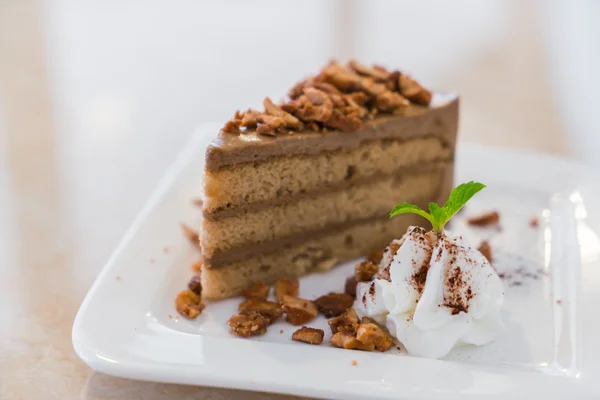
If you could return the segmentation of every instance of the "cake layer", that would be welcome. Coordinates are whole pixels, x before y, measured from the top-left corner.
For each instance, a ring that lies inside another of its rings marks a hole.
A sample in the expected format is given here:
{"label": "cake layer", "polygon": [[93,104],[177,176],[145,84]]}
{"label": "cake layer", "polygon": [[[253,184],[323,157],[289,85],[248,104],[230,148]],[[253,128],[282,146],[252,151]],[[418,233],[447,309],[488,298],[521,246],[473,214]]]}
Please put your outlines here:
{"label": "cake layer", "polygon": [[255,211],[246,211],[227,218],[215,220],[204,219],[202,223],[201,236],[203,255],[211,265],[217,265],[221,260],[247,256],[266,248],[257,244],[271,242],[269,248],[277,248],[279,238],[288,241],[303,240],[314,232],[349,223],[355,220],[377,217],[386,217],[394,206],[404,201],[413,202],[423,199],[433,200],[437,198],[441,189],[450,185],[452,181],[452,164],[434,164],[424,167],[422,171],[398,175],[384,175],[363,183],[313,196],[307,196],[301,200],[260,209]]}
{"label": "cake layer", "polygon": [[352,132],[330,131],[324,134],[312,131],[299,132],[292,135],[281,134],[274,137],[266,136],[251,132],[240,134],[221,133],[206,150],[206,170],[213,172],[230,165],[265,160],[274,156],[289,155],[314,155],[322,152],[357,148],[365,141],[384,139],[409,139],[426,136],[434,136],[454,148],[458,123],[458,114],[459,100],[456,94],[435,93],[428,107],[412,105],[397,111],[403,114],[381,116],[369,121],[364,121],[363,128]]}
{"label": "cake layer", "polygon": [[[416,215],[403,215],[392,219],[385,219],[373,220],[335,232],[323,237],[317,237],[297,245],[284,246],[275,252],[260,255],[229,264],[220,268],[203,268],[201,275],[201,282],[203,290],[203,297],[210,299],[217,299],[235,296],[255,282],[273,283],[278,279],[288,277],[298,277],[316,270],[327,270],[339,263],[353,259],[367,254],[374,249],[382,249],[393,239],[401,236],[406,230],[409,225],[423,224],[423,218]],[[343,288],[343,281],[339,281],[339,288]]]}
{"label": "cake layer", "polygon": [[453,148],[439,138],[430,136],[408,140],[373,140],[364,142],[356,148],[328,152],[307,156],[291,156],[273,157],[263,162],[240,164],[224,168],[216,172],[207,171],[205,179],[204,217],[211,219],[219,218],[219,213],[229,215],[238,207],[264,202],[278,200],[282,202],[298,194],[309,193],[333,187],[344,187],[377,175],[390,174],[410,167],[426,165],[435,161],[448,161],[452,159]]}

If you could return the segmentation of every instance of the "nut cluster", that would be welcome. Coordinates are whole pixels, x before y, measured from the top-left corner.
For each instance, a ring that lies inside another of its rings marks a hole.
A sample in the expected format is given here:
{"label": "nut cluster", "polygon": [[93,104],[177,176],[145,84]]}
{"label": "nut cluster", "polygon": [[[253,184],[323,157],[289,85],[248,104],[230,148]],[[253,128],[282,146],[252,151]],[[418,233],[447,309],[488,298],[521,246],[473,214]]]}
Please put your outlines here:
{"label": "nut cluster", "polygon": [[264,98],[264,112],[250,109],[244,112],[236,111],[234,116],[221,130],[226,133],[237,134],[254,131],[260,135],[275,136],[280,133],[292,134],[306,129],[317,132],[325,132],[329,129],[344,131],[355,131],[361,128],[363,119],[372,119],[379,114],[392,114],[399,113],[412,104],[426,106],[431,102],[432,94],[409,76],[396,71],[389,71],[383,67],[375,65],[370,67],[351,59],[345,66],[333,60],[322,69],[320,73],[298,83],[290,90],[288,99],[278,106],[268,98]]}

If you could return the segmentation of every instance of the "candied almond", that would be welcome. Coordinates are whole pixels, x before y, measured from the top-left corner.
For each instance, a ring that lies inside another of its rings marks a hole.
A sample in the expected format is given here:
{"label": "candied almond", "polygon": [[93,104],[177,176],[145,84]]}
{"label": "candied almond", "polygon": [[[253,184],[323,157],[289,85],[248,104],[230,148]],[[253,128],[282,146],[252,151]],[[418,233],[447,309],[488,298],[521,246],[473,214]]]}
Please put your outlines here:
{"label": "candied almond", "polygon": [[234,314],[227,322],[230,327],[230,333],[234,334],[241,337],[247,337],[266,333],[268,324],[269,323],[268,318],[259,313],[253,312]]}
{"label": "candied almond", "polygon": [[285,295],[296,297],[299,295],[299,283],[298,279],[278,279],[275,284],[275,296],[280,303]]}
{"label": "candied almond", "polygon": [[341,91],[344,92],[355,91],[361,88],[360,77],[359,75],[345,68],[336,62],[332,62],[323,69],[316,79],[319,81],[324,81],[331,84]]}
{"label": "candied almond", "polygon": [[356,265],[354,275],[357,282],[361,282],[370,281],[373,277],[379,270],[378,266],[372,262],[367,260],[360,263]]}
{"label": "candied almond", "polygon": [[295,331],[292,336],[292,340],[297,341],[304,342],[310,344],[317,345],[322,343],[324,336],[324,331],[320,329],[312,328],[304,326],[303,327]]}
{"label": "candied almond", "polygon": [[234,134],[238,134],[241,133],[240,126],[240,122],[235,122],[232,120],[228,121],[227,121],[223,128],[222,127],[221,132]]}
{"label": "candied almond", "polygon": [[257,127],[258,122],[258,118],[260,114],[261,113],[255,110],[249,109],[243,115],[240,124],[240,126],[249,128],[253,129]]}
{"label": "candied almond", "polygon": [[345,293],[353,297],[354,299],[356,296],[356,291],[357,283],[358,283],[355,277],[351,276],[346,279],[345,284]]}
{"label": "candied almond", "polygon": [[266,113],[270,115],[278,117],[282,119],[286,128],[301,130],[303,128],[303,124],[295,117],[291,114],[283,110],[283,109],[276,105],[267,97],[264,101],[264,105]]}
{"label": "candied almond", "polygon": [[342,332],[347,334],[354,335],[359,323],[359,319],[356,312],[353,308],[349,308],[346,312],[339,316],[328,320],[329,325],[333,334],[338,332]]}
{"label": "candied almond", "polygon": [[499,213],[495,211],[491,211],[480,215],[469,217],[467,221],[469,225],[484,227],[486,226],[495,225],[499,223],[500,217]]}
{"label": "candied almond", "polygon": [[354,298],[346,293],[331,293],[321,296],[314,301],[319,311],[325,315],[328,318],[339,316],[352,306]]}
{"label": "candied almond", "polygon": [[276,133],[274,129],[270,126],[265,124],[261,124],[256,128],[256,132],[259,134],[265,135],[268,136],[276,136]]}
{"label": "candied almond", "polygon": [[282,299],[282,308],[286,315],[286,320],[293,325],[302,325],[310,321],[316,317],[318,313],[318,309],[312,301],[291,296],[284,295]]}
{"label": "candied almond", "polygon": [[359,74],[372,77],[373,78],[380,81],[386,81],[389,77],[390,74],[384,69],[380,67],[378,68],[371,67],[364,65],[353,59],[348,62],[348,64],[353,70]]}
{"label": "candied almond", "polygon": [[336,347],[352,350],[356,350],[373,351],[375,347],[374,343],[368,343],[366,344],[359,341],[355,336],[351,335],[341,332],[336,332],[331,338],[331,344]]}
{"label": "candied almond", "polygon": [[314,105],[320,105],[329,104],[333,107],[332,101],[327,93],[321,90],[312,87],[304,88],[304,94],[310,103]]}
{"label": "candied almond", "polygon": [[254,298],[252,297],[239,304],[238,309],[241,313],[258,313],[264,316],[269,321],[269,325],[273,323],[283,315],[283,311],[281,307],[278,303],[273,302],[258,298]]}
{"label": "candied almond", "polygon": [[398,77],[398,86],[402,94],[412,102],[416,104],[423,105],[428,105],[431,101],[432,97],[432,93],[424,88],[417,82],[408,76],[408,75],[402,74]]}
{"label": "candied almond", "polygon": [[378,94],[376,98],[375,104],[378,110],[385,112],[393,112],[397,110],[402,109],[410,105],[410,102],[403,96],[398,93],[387,90]]}
{"label": "candied almond", "polygon": [[178,294],[175,302],[176,304],[176,309],[179,314],[189,319],[195,318],[201,313],[205,306],[201,301],[201,296],[197,294],[190,290],[184,290]]}
{"label": "candied almond", "polygon": [[383,352],[386,351],[393,346],[393,339],[387,330],[375,323],[365,323],[357,325],[356,336],[357,340],[366,345],[373,344],[376,350]]}
{"label": "candied almond", "polygon": [[323,122],[325,126],[341,130],[347,132],[356,131],[362,127],[362,121],[357,118],[349,118],[344,115],[340,110],[334,109],[330,116],[327,120]]}
{"label": "candied almond", "polygon": [[491,246],[488,241],[482,241],[480,245],[477,250],[482,253],[487,260],[491,263],[493,259],[492,250]]}
{"label": "candied almond", "polygon": [[182,222],[180,225],[185,235],[195,247],[200,247],[199,235],[197,231],[194,230]]}
{"label": "candied almond", "polygon": [[270,286],[260,282],[256,282],[249,288],[245,289],[241,294],[249,298],[253,298],[266,299],[268,296],[270,290]]}
{"label": "candied almond", "polygon": [[201,295],[201,285],[200,276],[198,275],[194,275],[190,280],[188,283],[188,289],[198,295]]}

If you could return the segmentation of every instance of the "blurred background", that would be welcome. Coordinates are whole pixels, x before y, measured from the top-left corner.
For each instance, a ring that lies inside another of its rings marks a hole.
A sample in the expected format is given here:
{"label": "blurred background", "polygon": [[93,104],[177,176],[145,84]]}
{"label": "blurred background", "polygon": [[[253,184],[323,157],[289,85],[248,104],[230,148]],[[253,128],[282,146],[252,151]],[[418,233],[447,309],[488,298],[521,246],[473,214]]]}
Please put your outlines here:
{"label": "blurred background", "polygon": [[[365,63],[374,62],[412,74],[427,87],[461,93],[461,140],[555,154],[598,165],[600,126],[597,109],[600,105],[600,1],[519,0],[389,1],[329,0],[291,1],[239,0],[215,1],[181,0],[69,1],[0,0],[0,273],[0,360],[1,398],[27,398],[41,387],[52,387],[56,393],[70,399],[92,375],[71,351],[70,330],[74,314],[97,273],[164,171],[200,123],[227,120],[237,108],[258,107],[265,95],[278,99],[302,76],[316,71],[329,59],[354,57]],[[40,387],[27,384],[34,376]],[[117,385],[109,379],[101,385]]]}

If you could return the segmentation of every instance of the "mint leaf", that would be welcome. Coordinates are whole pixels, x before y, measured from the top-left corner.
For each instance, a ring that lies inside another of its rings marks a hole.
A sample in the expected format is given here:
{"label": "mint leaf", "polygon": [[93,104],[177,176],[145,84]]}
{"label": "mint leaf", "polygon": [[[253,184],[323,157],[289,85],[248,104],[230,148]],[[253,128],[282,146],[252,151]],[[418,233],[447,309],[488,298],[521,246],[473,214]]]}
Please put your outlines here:
{"label": "mint leaf", "polygon": [[444,224],[450,220],[473,196],[486,187],[484,184],[477,182],[471,181],[466,183],[461,184],[453,189],[450,194],[448,201],[443,205],[444,213]]}
{"label": "mint leaf", "polygon": [[427,219],[432,225],[433,230],[439,233],[443,232],[444,226],[472,197],[486,186],[478,182],[471,181],[462,184],[454,188],[451,192],[449,198],[442,207],[433,202],[429,204],[429,213],[417,206],[406,202],[394,207],[390,214],[390,218],[402,214],[412,213],[417,214]]}
{"label": "mint leaf", "polygon": [[391,218],[397,215],[411,213],[417,214],[425,218],[430,221],[434,225],[432,220],[431,215],[421,208],[415,205],[405,202],[396,206],[390,213],[390,218]]}
{"label": "mint leaf", "polygon": [[[432,218],[432,225],[433,229],[437,232],[441,232],[443,230],[443,226],[445,219],[445,215],[444,208],[435,203],[431,202],[429,205],[429,211]],[[442,224],[440,227],[440,222]]]}

